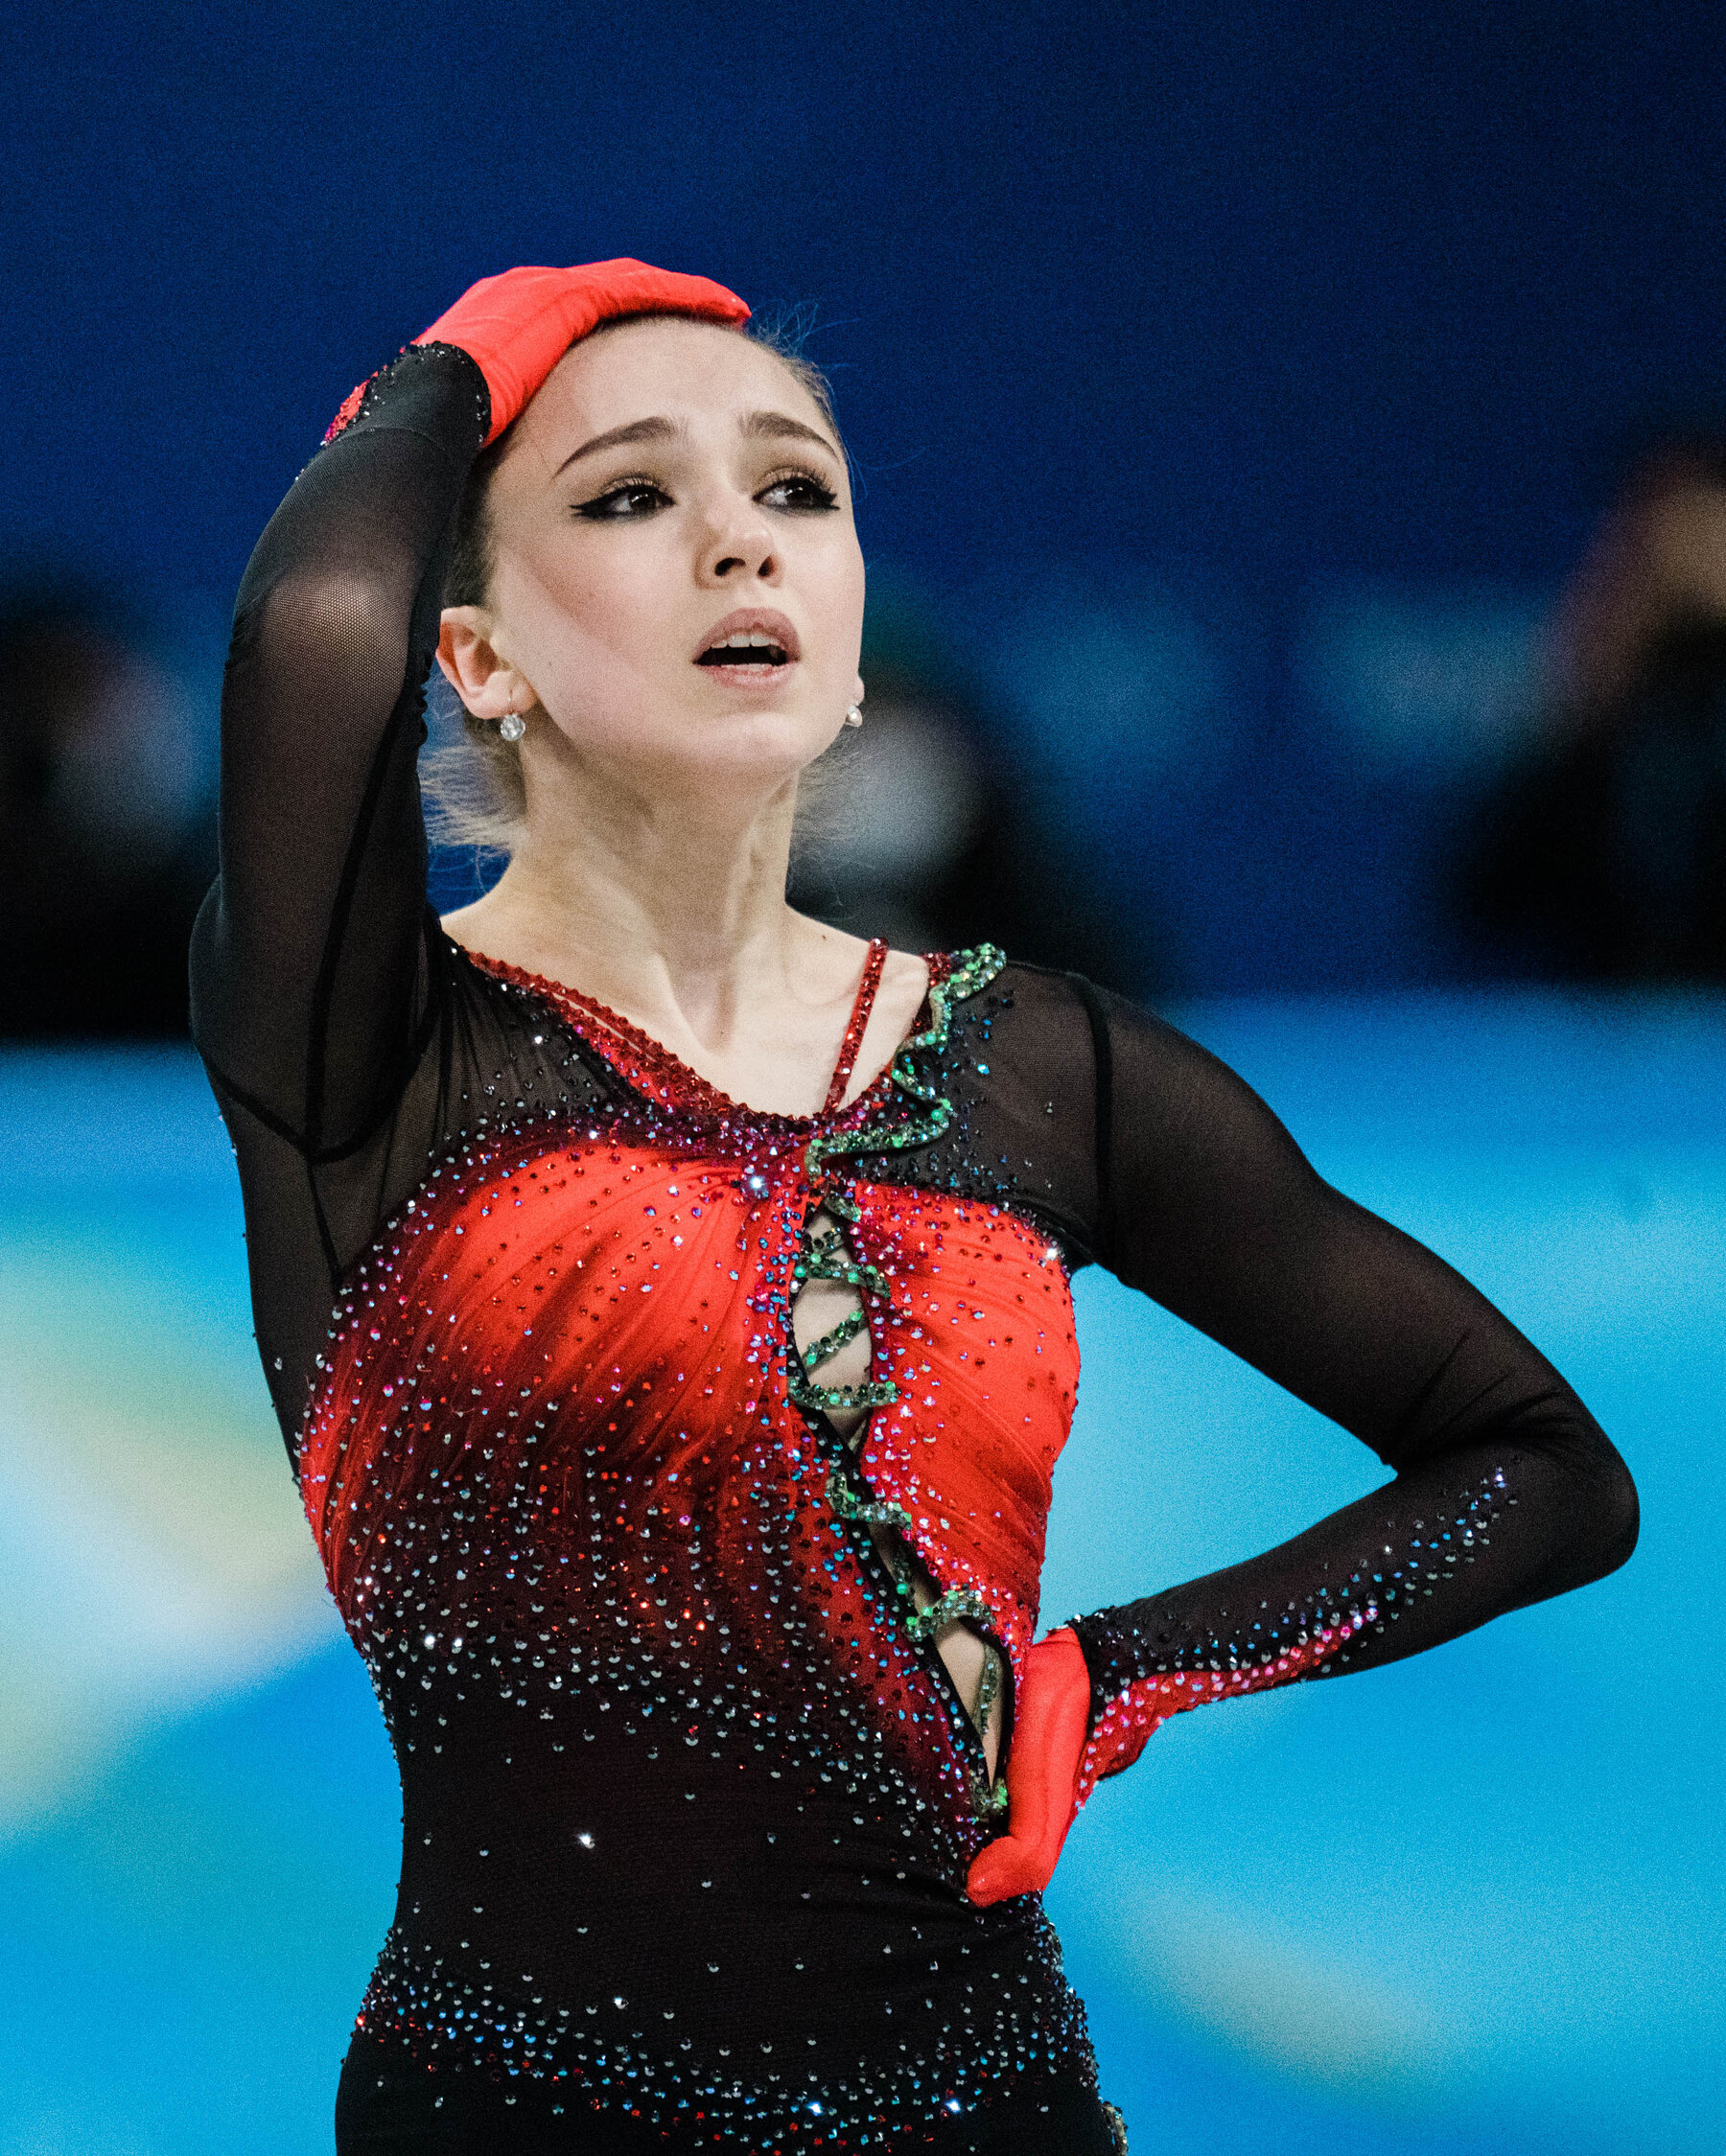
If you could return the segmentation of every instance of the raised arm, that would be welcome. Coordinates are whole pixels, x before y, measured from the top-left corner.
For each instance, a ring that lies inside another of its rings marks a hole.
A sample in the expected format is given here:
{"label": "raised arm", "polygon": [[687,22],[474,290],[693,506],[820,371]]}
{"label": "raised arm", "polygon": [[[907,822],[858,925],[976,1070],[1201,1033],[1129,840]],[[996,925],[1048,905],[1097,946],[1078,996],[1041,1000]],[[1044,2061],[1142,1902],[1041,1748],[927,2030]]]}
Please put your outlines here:
{"label": "raised arm", "polygon": [[985,1900],[1044,1883],[1072,1813],[1101,1776],[1123,1770],[1169,1714],[1225,1696],[1374,1666],[1443,1642],[1499,1614],[1598,1578],[1629,1556],[1638,1531],[1635,1490],[1617,1452],[1563,1379],[1492,1305],[1439,1258],[1323,1183],[1266,1105],[1221,1063],[1180,1034],[1112,998],[1086,990],[1096,1052],[1101,1258],[1113,1270],[1361,1438],[1395,1472],[1395,1479],[1272,1550],[1223,1570],[1078,1619],[1038,1649],[1014,1743],[1030,1738],[1024,1806],[1009,1771],[1015,1808],[1010,1838],[979,1858],[972,1890]]}
{"label": "raised arm", "polygon": [[416,777],[422,689],[436,643],[443,540],[467,473],[490,425],[486,381],[472,357],[452,345],[412,348],[369,383],[362,406],[304,470],[267,527],[240,586],[223,694],[220,874],[194,939],[194,1032],[221,1084],[313,1155],[361,1137],[403,1080],[425,988],[422,950],[426,857]]}
{"label": "raised arm", "polygon": [[477,284],[408,350],[347,399],[325,446],[302,474],[268,524],[241,585],[224,691],[220,875],[194,939],[194,1032],[224,1091],[315,1160],[359,1144],[387,1112],[413,1063],[427,1010],[425,847],[416,779],[423,686],[437,642],[445,538],[475,455],[513,421],[571,343],[607,317],[675,311],[736,323],[748,310],[717,285],[622,260],[570,269],[518,268]]}

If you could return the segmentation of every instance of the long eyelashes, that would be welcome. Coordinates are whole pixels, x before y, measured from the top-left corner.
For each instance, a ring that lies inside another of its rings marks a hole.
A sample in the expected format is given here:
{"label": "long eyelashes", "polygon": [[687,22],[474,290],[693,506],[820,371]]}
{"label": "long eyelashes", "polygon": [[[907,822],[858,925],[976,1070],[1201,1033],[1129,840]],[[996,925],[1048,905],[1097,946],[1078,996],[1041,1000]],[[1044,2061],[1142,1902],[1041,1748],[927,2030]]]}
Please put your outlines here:
{"label": "long eyelashes", "polygon": [[668,505],[670,498],[651,478],[632,477],[616,482],[603,493],[584,503],[575,505],[574,514],[593,521],[628,521],[658,513],[659,509]]}
{"label": "long eyelashes", "polygon": [[769,501],[768,505],[795,512],[826,512],[837,508],[837,497],[834,491],[813,473],[800,470],[777,475],[756,498],[761,500],[774,495],[795,495],[797,498]]}
{"label": "long eyelashes", "polygon": [[[600,495],[573,506],[571,513],[591,521],[643,521],[673,504],[673,498],[659,481],[643,474],[616,480]],[[775,473],[754,498],[764,506],[789,514],[823,514],[838,508],[838,495],[817,474],[802,468]]]}

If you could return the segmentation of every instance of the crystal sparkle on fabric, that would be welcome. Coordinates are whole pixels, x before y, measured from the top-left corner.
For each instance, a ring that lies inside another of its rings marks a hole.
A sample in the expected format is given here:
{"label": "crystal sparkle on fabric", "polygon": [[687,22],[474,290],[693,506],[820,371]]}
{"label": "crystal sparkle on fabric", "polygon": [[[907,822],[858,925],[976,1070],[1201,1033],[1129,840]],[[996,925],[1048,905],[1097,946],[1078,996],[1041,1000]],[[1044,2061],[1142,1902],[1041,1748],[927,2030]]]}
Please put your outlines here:
{"label": "crystal sparkle on fabric", "polygon": [[[301,1443],[302,1490],[334,1592],[383,1702],[404,1779],[405,1855],[399,1910],[362,2019],[441,2065],[568,2078],[571,2103],[628,2100],[641,2117],[735,2145],[792,2132],[799,2147],[872,2146],[896,2107],[973,2102],[1015,2068],[1089,2060],[1083,2015],[1035,1898],[980,1912],[964,1897],[966,1868],[997,1824],[976,1727],[869,1529],[891,1516],[953,1613],[972,1617],[1016,1668],[1033,1637],[1052,1467],[1071,1424],[1078,1366],[1068,1279],[1044,1232],[1006,1209],[868,1179],[869,1153],[922,1142],[946,1113],[919,1074],[918,1048],[944,1036],[947,999],[987,983],[994,954],[978,954],[931,988],[931,1022],[859,1101],[807,1122],[742,1110],[607,1015],[559,998],[561,1018],[595,1041],[633,1088],[633,1103],[601,1124],[545,1117],[497,1130],[438,1166],[351,1274]],[[873,1417],[854,1457],[826,1425],[788,1317],[821,1208],[841,1217],[867,1304]],[[662,1997],[665,1934],[685,1936],[702,1981]]]}

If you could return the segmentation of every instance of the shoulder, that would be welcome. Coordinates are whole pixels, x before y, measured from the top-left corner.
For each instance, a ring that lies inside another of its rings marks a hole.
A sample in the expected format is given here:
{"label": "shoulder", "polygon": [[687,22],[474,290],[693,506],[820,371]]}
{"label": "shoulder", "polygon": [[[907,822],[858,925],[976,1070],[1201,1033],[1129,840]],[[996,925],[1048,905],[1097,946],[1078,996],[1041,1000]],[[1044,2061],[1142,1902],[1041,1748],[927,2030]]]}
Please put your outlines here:
{"label": "shoulder", "polygon": [[1161,1014],[1079,974],[1011,960],[991,945],[989,962],[978,966],[976,953],[956,954],[954,979],[966,991],[952,1006],[955,1025],[986,1026],[1003,1070],[1021,1077],[1054,1102],[1057,1116],[1105,1100],[1143,1117],[1235,1116],[1263,1108],[1263,1103],[1228,1066]]}
{"label": "shoulder", "polygon": [[931,1044],[956,1075],[959,1070],[1014,1119],[1034,1115],[1037,1121],[1090,1115],[1097,1069],[1096,1040],[1086,998],[1095,992],[1081,977],[1016,962],[990,943],[931,959]]}
{"label": "shoulder", "polygon": [[934,961],[937,969],[945,968],[945,994],[955,1013],[1011,1021],[1005,1030],[1027,1049],[1039,1047],[1051,1051],[1081,1044],[1089,1052],[1103,1047],[1107,1035],[1117,1029],[1148,1030],[1179,1037],[1152,1012],[1074,972],[1015,960],[995,945],[985,943]]}
{"label": "shoulder", "polygon": [[932,984],[938,985],[951,1008],[976,1003],[989,1009],[1060,1008],[1071,1010],[1083,1009],[1083,996],[1090,985],[1078,975],[1016,961],[992,942],[983,942],[964,949],[933,954],[926,959]]}

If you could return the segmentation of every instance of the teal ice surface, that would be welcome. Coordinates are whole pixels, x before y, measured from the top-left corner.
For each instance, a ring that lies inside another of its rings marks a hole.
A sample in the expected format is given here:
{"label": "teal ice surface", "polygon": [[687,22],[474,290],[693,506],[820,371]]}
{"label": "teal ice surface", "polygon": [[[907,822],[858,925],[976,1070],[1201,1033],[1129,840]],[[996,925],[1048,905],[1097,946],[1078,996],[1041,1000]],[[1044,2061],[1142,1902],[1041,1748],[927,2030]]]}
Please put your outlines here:
{"label": "teal ice surface", "polygon": [[[1490,1292],[1572,1378],[1632,1463],[1644,1499],[1644,1544],[1625,1571],[1409,1663],[1180,1716],[1082,1817],[1049,1896],[1074,1982],[1089,2001],[1107,2092],[1124,2108],[1140,2156],[1315,2156],[1363,2146],[1411,2156],[1713,2156],[1726,2091],[1717,1792],[1724,1757],[1714,1649],[1722,1516],[1718,1403],[1726,1282],[1726,1015],[1714,1002],[1515,996],[1203,1007],[1180,1017],[1267,1095],[1329,1178],[1435,1246]],[[260,1606],[281,1638],[126,1714],[71,1773],[53,1767],[0,1845],[0,2023],[8,2031],[0,2135],[6,2156],[272,2156],[327,2147],[336,2069],[394,1891],[399,1808],[386,1741],[359,1660],[291,1596]],[[183,1382],[206,1418],[233,1409],[232,1459],[264,1570],[304,1532],[269,1435],[251,1353],[232,1169],[200,1078],[184,1056],[0,1057],[0,1215],[14,1278],[50,1280],[62,1260],[85,1268],[111,1316],[122,1398],[130,1358],[157,1404]],[[1045,1583],[1045,1620],[1186,1577],[1275,1541],[1383,1477],[1369,1453],[1177,1322],[1093,1271],[1077,1283],[1085,1369],[1075,1437],[1060,1469]],[[0,1520],[51,1519],[27,1448],[0,1450]],[[52,1367],[64,1340],[53,1305],[36,1313],[31,1352]],[[221,1446],[207,1431],[192,1450],[217,1475]],[[108,1648],[62,1665],[98,1671]]]}
{"label": "teal ice surface", "polygon": [[7,2070],[0,2081],[0,2147],[10,2156],[298,2156],[329,2147],[336,2078],[365,1977],[392,1913],[400,1837],[400,1797],[381,1716],[359,1658],[344,1645],[319,1653],[290,1676],[181,1722],[123,1760],[0,1860],[0,2025],[7,2029]]}

